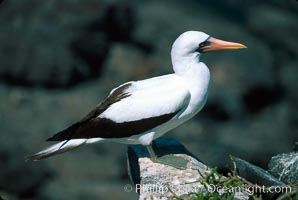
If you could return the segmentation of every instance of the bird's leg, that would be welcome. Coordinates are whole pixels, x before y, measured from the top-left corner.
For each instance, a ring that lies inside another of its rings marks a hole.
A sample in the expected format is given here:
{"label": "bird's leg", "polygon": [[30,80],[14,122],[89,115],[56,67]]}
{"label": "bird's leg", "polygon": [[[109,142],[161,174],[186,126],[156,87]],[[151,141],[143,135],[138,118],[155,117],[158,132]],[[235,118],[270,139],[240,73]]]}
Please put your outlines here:
{"label": "bird's leg", "polygon": [[157,157],[153,148],[152,145],[147,145],[147,150],[150,156],[152,161],[158,163],[171,166],[176,168],[179,169],[186,169],[188,161],[188,160],[185,159],[181,157],[176,156],[172,154],[165,155],[161,157]]}
{"label": "bird's leg", "polygon": [[148,145],[146,147],[149,154],[152,160],[154,161],[158,159],[156,154],[155,153],[154,148],[153,150],[152,144]]}

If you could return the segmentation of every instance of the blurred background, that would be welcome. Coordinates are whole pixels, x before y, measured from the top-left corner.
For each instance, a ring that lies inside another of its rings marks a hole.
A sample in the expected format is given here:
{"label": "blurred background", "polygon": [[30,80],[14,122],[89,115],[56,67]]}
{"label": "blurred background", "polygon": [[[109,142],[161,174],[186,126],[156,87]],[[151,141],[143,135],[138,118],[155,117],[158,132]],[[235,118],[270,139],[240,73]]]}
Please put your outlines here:
{"label": "blurred background", "polygon": [[297,140],[298,122],[298,29],[297,22],[298,4],[296,0],[242,0],[184,0],[150,0],[112,0],[50,0],[46,1],[30,0],[23,1],[5,0],[0,4],[0,172],[0,196],[7,199],[137,199],[137,194],[124,192],[123,187],[130,182],[127,174],[126,157],[126,145],[109,143],[87,146],[71,152],[39,162],[24,162],[24,156],[34,153],[47,146],[45,139],[79,119],[99,102],[113,88],[126,81],[135,80],[171,73],[170,51],[172,43],[182,32],[189,30],[198,30],[206,32],[214,37],[247,45],[248,49],[237,51],[218,52],[203,55],[202,60],[210,67],[212,78],[210,95],[207,104],[201,113],[189,122],[165,135],[177,139],[209,166],[218,166],[225,170],[230,155],[237,156],[266,169],[268,162],[273,155],[292,151]]}

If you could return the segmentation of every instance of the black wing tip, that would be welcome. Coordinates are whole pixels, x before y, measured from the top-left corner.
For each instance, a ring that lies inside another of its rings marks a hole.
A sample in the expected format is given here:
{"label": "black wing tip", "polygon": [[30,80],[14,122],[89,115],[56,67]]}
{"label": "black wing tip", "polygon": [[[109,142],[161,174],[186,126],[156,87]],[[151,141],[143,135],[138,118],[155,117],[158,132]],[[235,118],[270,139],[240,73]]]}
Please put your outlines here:
{"label": "black wing tip", "polygon": [[46,141],[59,141],[68,140],[72,138],[72,136],[77,128],[80,126],[78,125],[80,124],[76,123],[67,128],[61,131],[46,139]]}
{"label": "black wing tip", "polygon": [[46,139],[47,143],[49,141],[57,141],[54,136],[51,137]]}
{"label": "black wing tip", "polygon": [[70,137],[70,133],[72,132],[73,127],[70,127],[66,129],[57,133],[50,137],[45,140],[48,141],[60,141],[65,140],[67,140],[65,139]]}
{"label": "black wing tip", "polygon": [[72,139],[68,136],[70,135],[65,135],[64,131],[63,131],[61,132],[60,132],[46,139],[47,142],[51,142],[55,141],[56,142],[66,140]]}

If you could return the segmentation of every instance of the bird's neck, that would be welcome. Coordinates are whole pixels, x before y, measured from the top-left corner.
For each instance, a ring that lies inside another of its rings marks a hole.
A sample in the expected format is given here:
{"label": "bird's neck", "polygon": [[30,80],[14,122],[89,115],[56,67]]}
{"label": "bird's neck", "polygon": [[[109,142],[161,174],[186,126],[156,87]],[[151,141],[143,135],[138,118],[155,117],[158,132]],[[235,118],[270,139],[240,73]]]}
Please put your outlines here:
{"label": "bird's neck", "polygon": [[200,57],[198,53],[194,53],[186,55],[173,54],[173,51],[172,53],[172,61],[173,69],[176,75],[178,75],[186,79],[191,80],[196,80],[201,79],[207,77],[209,82],[210,74],[208,67],[202,62],[200,62]]}
{"label": "bird's neck", "polygon": [[189,91],[191,95],[191,97],[188,108],[184,111],[185,116],[191,117],[201,110],[205,104],[207,100],[210,81],[210,72],[207,66],[202,62],[200,62],[198,55],[191,57],[185,57],[182,59],[178,59],[172,58],[173,67],[176,75],[182,77],[187,85]]}
{"label": "bird's neck", "polygon": [[191,92],[193,97],[195,97],[199,99],[202,94],[203,96],[208,93],[208,90],[210,82],[210,72],[207,66],[202,62],[200,62],[200,58],[199,58],[198,54],[190,54],[189,56],[173,57],[172,56],[172,61],[173,67],[175,74],[183,78],[187,83]]}

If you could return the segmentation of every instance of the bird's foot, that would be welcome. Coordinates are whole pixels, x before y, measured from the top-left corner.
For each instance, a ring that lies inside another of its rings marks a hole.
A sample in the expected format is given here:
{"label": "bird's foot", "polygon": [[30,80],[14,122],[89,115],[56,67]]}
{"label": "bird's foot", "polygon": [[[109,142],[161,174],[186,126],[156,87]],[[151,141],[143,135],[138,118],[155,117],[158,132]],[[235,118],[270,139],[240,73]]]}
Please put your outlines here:
{"label": "bird's foot", "polygon": [[187,165],[189,161],[188,160],[183,158],[179,156],[176,156],[172,154],[168,154],[160,157],[151,158],[153,162],[154,162],[166,165],[171,166],[175,168],[184,170],[187,169]]}

